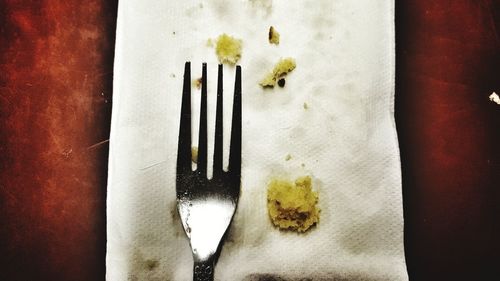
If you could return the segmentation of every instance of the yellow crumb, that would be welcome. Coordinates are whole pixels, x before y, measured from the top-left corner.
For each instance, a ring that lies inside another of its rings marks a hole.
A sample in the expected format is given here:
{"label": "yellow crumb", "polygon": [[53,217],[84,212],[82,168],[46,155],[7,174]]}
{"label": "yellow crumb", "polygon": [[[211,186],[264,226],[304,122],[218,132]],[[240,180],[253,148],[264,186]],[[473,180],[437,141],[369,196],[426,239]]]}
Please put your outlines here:
{"label": "yellow crumb", "polygon": [[264,77],[259,84],[264,87],[274,87],[279,79],[283,77],[288,73],[292,71],[296,68],[296,63],[294,59],[292,58],[285,58],[278,61],[278,62],[270,73]]}
{"label": "yellow crumb", "polygon": [[289,154],[287,154],[285,160],[286,161],[288,161],[293,157]]}
{"label": "yellow crumb", "polygon": [[194,145],[191,149],[191,159],[193,163],[197,163],[198,157],[198,147],[194,147]]}
{"label": "yellow crumb", "polygon": [[234,66],[241,57],[242,49],[242,40],[233,37],[226,34],[222,34],[217,38],[216,47],[216,54],[218,58],[220,63],[226,63]]}
{"label": "yellow crumb", "polygon": [[286,229],[301,232],[305,232],[312,226],[319,222],[320,209],[316,206],[318,201],[318,196],[317,192],[312,191],[311,177],[310,176],[300,177],[293,183],[289,181],[273,179],[268,185],[267,202],[268,213],[274,225],[281,229]]}
{"label": "yellow crumb", "polygon": [[200,89],[202,85],[202,78],[201,77],[194,80],[193,81],[193,86],[194,86],[198,89]]}
{"label": "yellow crumb", "polygon": [[213,42],[211,38],[209,38],[206,43],[206,46],[211,47],[213,47]]}
{"label": "yellow crumb", "polygon": [[272,25],[269,30],[269,36],[268,34],[269,43],[273,44],[278,45],[280,40],[280,35]]}

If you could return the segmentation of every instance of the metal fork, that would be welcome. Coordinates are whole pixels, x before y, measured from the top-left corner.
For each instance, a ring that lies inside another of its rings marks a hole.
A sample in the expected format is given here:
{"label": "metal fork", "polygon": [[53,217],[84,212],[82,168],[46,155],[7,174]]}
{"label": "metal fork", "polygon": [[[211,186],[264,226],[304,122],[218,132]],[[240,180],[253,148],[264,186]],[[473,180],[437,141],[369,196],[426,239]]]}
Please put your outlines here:
{"label": "metal fork", "polygon": [[197,168],[193,172],[191,161],[191,85],[190,62],[186,62],[185,66],[178,146],[176,186],[177,200],[177,207],[185,233],[189,239],[194,261],[193,276],[193,281],[214,280],[214,266],[222,245],[222,239],[229,226],[235,212],[240,192],[241,158],[241,66],[236,67],[229,161],[228,171],[223,171],[223,150],[222,146],[223,138],[223,91],[222,64],[218,68],[217,102],[216,115],[214,153],[213,162],[213,178],[207,179],[207,63],[203,63],[202,72],[201,105],[199,132]]}

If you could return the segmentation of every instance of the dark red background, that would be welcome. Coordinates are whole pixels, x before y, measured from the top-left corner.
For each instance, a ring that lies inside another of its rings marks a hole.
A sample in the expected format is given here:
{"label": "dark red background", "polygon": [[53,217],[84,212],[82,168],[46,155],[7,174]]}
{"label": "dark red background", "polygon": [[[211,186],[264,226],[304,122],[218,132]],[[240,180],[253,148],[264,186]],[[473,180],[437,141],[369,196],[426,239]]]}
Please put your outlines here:
{"label": "dark red background", "polygon": [[[0,266],[0,280],[12,281],[25,280],[105,280],[105,202],[109,127],[112,97],[112,70],[117,1],[92,0],[84,1],[67,0],[57,1],[0,0]],[[396,116],[401,148],[405,221],[405,247],[410,280],[500,280],[500,106],[489,101],[488,96],[493,91],[500,92],[500,0],[402,0],[397,2],[397,77]]]}

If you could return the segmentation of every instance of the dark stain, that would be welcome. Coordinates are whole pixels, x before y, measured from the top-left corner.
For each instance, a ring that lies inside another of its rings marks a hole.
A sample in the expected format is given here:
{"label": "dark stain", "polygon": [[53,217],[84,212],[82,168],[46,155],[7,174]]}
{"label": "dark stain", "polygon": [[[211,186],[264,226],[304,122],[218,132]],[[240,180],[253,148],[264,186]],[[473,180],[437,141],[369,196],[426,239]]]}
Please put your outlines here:
{"label": "dark stain", "polygon": [[177,202],[175,201],[170,205],[169,209],[172,222],[171,224],[175,231],[174,232],[176,237],[185,236],[184,230],[180,218],[177,208]]}
{"label": "dark stain", "polygon": [[149,269],[147,270],[151,271],[155,269],[159,266],[159,261],[155,260],[154,260],[149,259],[145,261],[145,265],[146,269]]}

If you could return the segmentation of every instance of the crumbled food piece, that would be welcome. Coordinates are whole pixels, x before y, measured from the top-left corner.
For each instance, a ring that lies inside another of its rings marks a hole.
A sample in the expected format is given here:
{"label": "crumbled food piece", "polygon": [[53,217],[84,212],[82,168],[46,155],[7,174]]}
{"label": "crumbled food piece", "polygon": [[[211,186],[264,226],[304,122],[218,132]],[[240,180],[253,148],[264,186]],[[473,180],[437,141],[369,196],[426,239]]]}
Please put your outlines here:
{"label": "crumbled food piece", "polygon": [[269,30],[269,34],[268,37],[269,43],[273,44],[278,45],[280,40],[280,35],[272,25]]}
{"label": "crumbled food piece", "polygon": [[274,225],[281,229],[298,231],[299,232],[305,232],[312,226],[319,222],[320,209],[316,206],[318,201],[318,196],[317,192],[312,191],[311,181],[311,177],[307,176],[295,179],[295,183],[283,180],[273,180],[268,184],[267,202],[268,212]]}
{"label": "crumbled food piece", "polygon": [[223,34],[218,37],[216,44],[216,54],[218,58],[220,63],[226,63],[234,66],[241,57],[242,49],[242,41],[226,34]]}
{"label": "crumbled food piece", "polygon": [[281,59],[274,67],[272,71],[267,75],[262,80],[259,84],[264,87],[273,87],[276,85],[277,81],[283,77],[288,73],[294,70],[296,66],[296,61],[292,58],[284,58],[286,59]]}
{"label": "crumbled food piece", "polygon": [[309,108],[307,103],[304,102],[303,107],[306,111],[308,108]]}
{"label": "crumbled food piece", "polygon": [[191,149],[191,159],[193,163],[197,163],[198,157],[198,147],[194,147],[194,145]]}
{"label": "crumbled food piece", "polygon": [[200,89],[202,84],[202,78],[200,78],[202,77],[198,78],[194,80],[193,81],[193,85],[198,89]]}
{"label": "crumbled food piece", "polygon": [[287,154],[285,160],[286,161],[288,161],[293,157],[289,154]]}
{"label": "crumbled food piece", "polygon": [[175,78],[176,77],[174,73],[172,73],[171,72],[170,77]]}
{"label": "crumbled food piece", "polygon": [[490,101],[494,102],[500,105],[500,99],[499,95],[494,92],[489,96]]}
{"label": "crumbled food piece", "polygon": [[208,40],[207,38],[207,43],[205,44],[209,47],[213,47],[213,41],[210,37]]}
{"label": "crumbled food piece", "polygon": [[285,82],[286,82],[284,78],[280,78],[282,79],[279,79],[277,83],[279,86],[283,88],[285,86]]}

